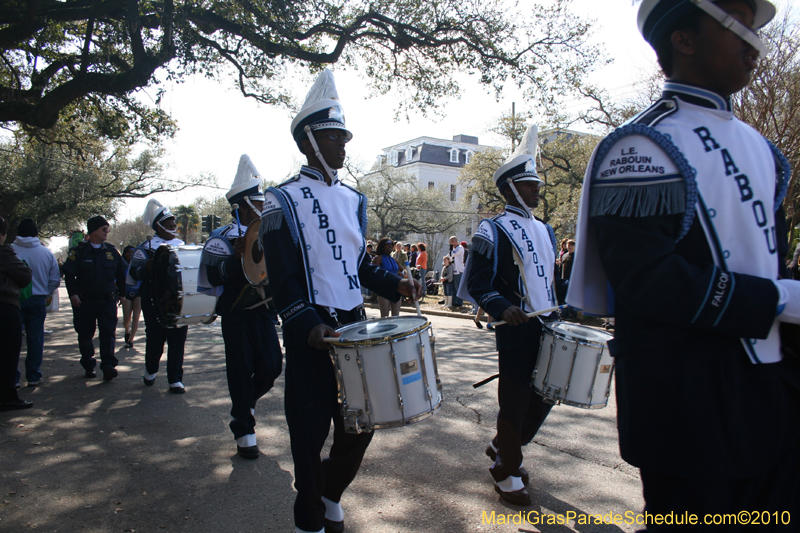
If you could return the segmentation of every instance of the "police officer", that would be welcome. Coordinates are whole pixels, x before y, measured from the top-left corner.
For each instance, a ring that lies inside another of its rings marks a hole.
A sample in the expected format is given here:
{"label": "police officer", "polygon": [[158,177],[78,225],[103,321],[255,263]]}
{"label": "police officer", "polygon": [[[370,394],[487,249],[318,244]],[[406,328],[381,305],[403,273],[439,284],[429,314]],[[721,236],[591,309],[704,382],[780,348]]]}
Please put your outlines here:
{"label": "police officer", "polygon": [[255,432],[255,403],[272,388],[274,381],[282,372],[282,354],[276,330],[277,314],[269,305],[271,298],[268,286],[252,287],[243,270],[242,259],[245,248],[247,226],[260,219],[264,197],[260,190],[261,180],[257,171],[247,155],[242,155],[234,182],[226,197],[233,207],[234,222],[213,232],[204,247],[198,281],[199,291],[220,297],[215,311],[222,317],[222,330],[225,347],[227,380],[232,403],[230,428],[236,442],[238,455],[245,459],[257,459],[259,455]]}
{"label": "police officer", "polygon": [[115,331],[117,323],[117,304],[119,297],[125,290],[125,279],[127,264],[113,245],[106,242],[110,226],[106,219],[98,215],[89,219],[87,223],[87,239],[70,250],[63,267],[65,283],[73,310],[74,327],[78,335],[78,342],[81,355],[80,362],[87,378],[96,377],[93,339],[96,328],[99,328],[101,366],[104,380],[109,381],[118,375],[116,368],[118,361],[114,354],[115,348]]}
{"label": "police officer", "polygon": [[167,366],[167,377],[170,393],[181,394],[185,392],[182,367],[185,343],[188,329],[185,325],[171,328],[166,327],[159,322],[155,305],[152,298],[152,269],[155,252],[161,245],[174,246],[184,245],[183,241],[177,238],[177,226],[175,216],[156,199],[151,199],[147,204],[143,217],[145,223],[156,232],[155,237],[144,242],[134,253],[128,273],[132,280],[141,282],[137,295],[141,297],[142,307],[146,328],[145,372],[142,379],[146,386],[154,385],[165,343],[168,343]]}

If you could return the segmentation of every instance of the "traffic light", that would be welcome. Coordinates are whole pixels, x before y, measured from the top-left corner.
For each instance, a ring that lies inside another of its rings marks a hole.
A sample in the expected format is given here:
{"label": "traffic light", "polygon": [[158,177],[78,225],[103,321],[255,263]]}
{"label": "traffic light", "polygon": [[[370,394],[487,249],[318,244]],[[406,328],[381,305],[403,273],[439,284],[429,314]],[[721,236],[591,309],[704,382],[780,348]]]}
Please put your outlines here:
{"label": "traffic light", "polygon": [[210,233],[214,230],[213,223],[213,217],[215,216],[210,214],[202,217],[202,231],[206,233]]}
{"label": "traffic light", "polygon": [[213,227],[214,229],[219,228],[221,223],[221,219],[219,216],[215,215],[213,215]]}

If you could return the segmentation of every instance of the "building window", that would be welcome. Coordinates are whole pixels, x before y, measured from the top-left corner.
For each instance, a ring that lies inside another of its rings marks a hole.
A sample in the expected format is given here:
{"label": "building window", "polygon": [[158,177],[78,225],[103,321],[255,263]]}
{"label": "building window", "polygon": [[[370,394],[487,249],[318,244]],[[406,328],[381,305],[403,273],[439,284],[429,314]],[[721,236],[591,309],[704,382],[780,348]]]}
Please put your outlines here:
{"label": "building window", "polygon": [[428,184],[428,189],[431,190],[435,188],[435,182],[431,181],[429,181]]}
{"label": "building window", "polygon": [[458,163],[459,161],[459,150],[456,148],[454,148],[450,150],[450,162]]}
{"label": "building window", "polygon": [[390,157],[391,165],[396,166],[398,165],[398,153],[400,153],[396,150],[391,150],[390,155]]}
{"label": "building window", "polygon": [[470,150],[471,151],[467,151],[465,155],[465,164],[469,164],[471,163],[474,152]]}
{"label": "building window", "polygon": [[456,201],[457,190],[457,186],[453,184],[450,187],[450,201]]}
{"label": "building window", "polygon": [[406,162],[410,162],[412,160],[413,156],[413,147],[410,146],[406,148],[405,152],[405,156]]}

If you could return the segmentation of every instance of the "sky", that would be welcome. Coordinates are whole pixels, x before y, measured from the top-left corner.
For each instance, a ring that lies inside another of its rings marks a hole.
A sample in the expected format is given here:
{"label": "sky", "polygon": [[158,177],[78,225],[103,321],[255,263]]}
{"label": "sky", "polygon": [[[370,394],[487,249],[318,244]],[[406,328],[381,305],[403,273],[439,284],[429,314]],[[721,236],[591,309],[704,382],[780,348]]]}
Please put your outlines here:
{"label": "sky", "polygon": [[[156,196],[163,204],[171,206],[189,203],[201,196],[214,197],[225,193],[230,188],[241,154],[248,154],[262,175],[269,181],[282,181],[299,167],[301,157],[289,133],[292,116],[289,110],[266,106],[245,98],[236,89],[196,76],[178,84],[168,84],[162,107],[176,119],[180,129],[174,138],[166,143],[167,178],[181,181],[205,171],[216,176],[218,188],[198,187],[176,193]],[[487,130],[503,113],[509,113],[514,101],[519,112],[529,108],[517,91],[506,91],[499,102],[474,80],[464,77],[462,98],[444,103],[442,110],[444,117],[425,117],[419,113],[412,113],[409,120],[395,121],[393,104],[397,94],[369,99],[363,80],[355,73],[333,65],[334,73],[348,128],[355,136],[347,146],[349,159],[371,164],[384,148],[421,136],[450,139],[456,134],[477,135],[481,144],[498,145],[503,142]],[[592,81],[608,90],[614,97],[623,97],[632,90],[632,85],[654,69],[655,55],[640,36],[636,27],[636,6],[629,0],[573,0],[573,10],[586,18],[595,19],[593,44],[602,48],[615,62],[592,75]],[[126,220],[141,215],[146,204],[146,200],[129,200],[118,216],[118,220]],[[296,99],[301,103],[313,80],[301,80],[293,88]],[[148,95],[146,90],[141,97],[147,102]]]}

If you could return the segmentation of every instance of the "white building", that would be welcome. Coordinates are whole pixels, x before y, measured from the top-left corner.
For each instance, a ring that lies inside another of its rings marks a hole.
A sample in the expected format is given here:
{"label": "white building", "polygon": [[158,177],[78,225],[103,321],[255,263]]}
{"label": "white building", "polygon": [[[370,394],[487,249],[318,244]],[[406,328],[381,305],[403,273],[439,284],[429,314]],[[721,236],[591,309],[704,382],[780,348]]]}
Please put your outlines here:
{"label": "white building", "polygon": [[[465,135],[455,135],[452,140],[440,139],[424,136],[383,148],[383,153],[378,156],[373,171],[388,165],[400,169],[418,181],[420,188],[443,189],[452,203],[454,209],[458,209],[458,202],[463,193],[462,185],[457,181],[464,166],[471,162],[472,157],[478,152],[492,147],[480,145],[477,137]],[[436,270],[441,270],[441,256],[447,252],[447,239],[450,235],[439,234],[428,245],[429,256]],[[476,214],[455,231],[451,232],[461,241],[471,242],[471,237],[480,221],[480,217]],[[415,242],[423,237],[416,235],[406,236],[410,242]]]}

